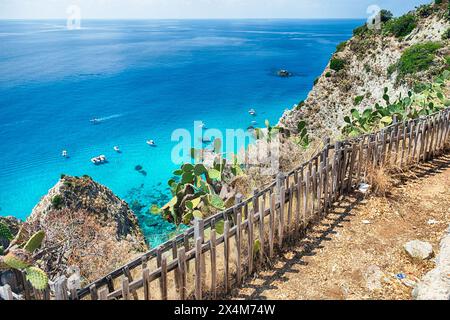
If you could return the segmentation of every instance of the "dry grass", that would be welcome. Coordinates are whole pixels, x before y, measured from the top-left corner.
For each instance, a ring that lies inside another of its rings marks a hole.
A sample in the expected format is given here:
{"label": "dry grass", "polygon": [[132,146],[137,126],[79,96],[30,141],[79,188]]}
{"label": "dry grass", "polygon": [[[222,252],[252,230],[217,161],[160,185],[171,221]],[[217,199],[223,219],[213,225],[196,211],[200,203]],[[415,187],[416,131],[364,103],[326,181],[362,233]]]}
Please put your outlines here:
{"label": "dry grass", "polygon": [[111,238],[111,234],[114,234],[116,229],[115,223],[108,225],[103,225],[99,224],[97,219],[87,212],[83,211],[78,211],[74,212],[67,209],[57,211],[53,211],[48,213],[45,220],[25,224],[26,229],[31,233],[37,230],[45,230],[46,236],[43,245],[43,251],[39,258],[43,268],[52,278],[61,275],[66,274],[68,267],[75,266],[79,266],[83,282],[86,284],[110,272],[124,264],[136,256],[138,252],[135,245],[131,242],[125,239],[119,239]]}
{"label": "dry grass", "polygon": [[394,182],[389,169],[387,167],[383,166],[376,167],[370,166],[367,171],[367,178],[371,185],[372,191],[375,196],[380,196],[384,197],[387,195],[388,191],[392,189]]}

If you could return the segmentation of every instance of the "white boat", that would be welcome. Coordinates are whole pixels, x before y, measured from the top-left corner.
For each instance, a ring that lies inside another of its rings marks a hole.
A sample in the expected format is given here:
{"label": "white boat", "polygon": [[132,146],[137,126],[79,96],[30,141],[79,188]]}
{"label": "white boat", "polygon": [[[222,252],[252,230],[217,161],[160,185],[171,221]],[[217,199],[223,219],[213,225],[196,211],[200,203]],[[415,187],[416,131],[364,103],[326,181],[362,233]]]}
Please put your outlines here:
{"label": "white boat", "polygon": [[251,109],[248,111],[250,115],[255,116],[256,115],[256,111],[253,109]]}
{"label": "white boat", "polygon": [[114,151],[115,151],[119,153],[121,152],[120,148],[117,146],[115,146],[113,147]]}
{"label": "white boat", "polygon": [[62,153],[62,157],[63,157],[67,158],[68,156],[68,152],[65,150],[63,150]]}
{"label": "white boat", "polygon": [[99,165],[97,164],[102,164],[107,162],[107,159],[105,155],[100,155],[100,156],[92,158],[91,161],[94,164]]}
{"label": "white boat", "polygon": [[97,124],[101,122],[101,120],[96,118],[92,119],[89,121],[93,124]]}
{"label": "white boat", "polygon": [[204,129],[206,129],[206,127],[205,123],[202,122],[201,125],[200,123],[198,127]]}
{"label": "white boat", "polygon": [[154,140],[148,140],[146,143],[151,146],[156,146],[156,144]]}

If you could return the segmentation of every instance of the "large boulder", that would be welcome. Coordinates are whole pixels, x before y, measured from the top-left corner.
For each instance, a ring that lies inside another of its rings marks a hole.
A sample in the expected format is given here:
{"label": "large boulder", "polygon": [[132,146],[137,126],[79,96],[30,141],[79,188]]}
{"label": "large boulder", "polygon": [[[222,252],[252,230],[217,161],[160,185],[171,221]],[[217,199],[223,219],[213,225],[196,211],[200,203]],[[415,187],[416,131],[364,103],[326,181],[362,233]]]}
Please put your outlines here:
{"label": "large boulder", "polygon": [[144,238],[135,215],[126,202],[120,199],[108,188],[94,181],[88,176],[78,177],[62,176],[58,183],[48,192],[34,208],[27,221],[30,222],[38,221],[46,218],[46,214],[52,211],[66,209],[73,211],[85,211],[98,218],[103,225],[109,225],[113,222],[116,226],[116,235],[118,239],[126,238],[130,238],[145,245]]}
{"label": "large boulder", "polygon": [[46,235],[44,240],[42,253],[38,254],[39,266],[47,272],[51,279],[63,274],[68,275],[68,271],[73,267],[79,270],[84,285],[123,265],[148,249],[136,217],[126,202],[120,199],[110,190],[104,186],[94,181],[88,176],[80,177],[62,176],[60,180],[41,200],[35,207],[24,225],[24,230],[30,234],[42,229]]}

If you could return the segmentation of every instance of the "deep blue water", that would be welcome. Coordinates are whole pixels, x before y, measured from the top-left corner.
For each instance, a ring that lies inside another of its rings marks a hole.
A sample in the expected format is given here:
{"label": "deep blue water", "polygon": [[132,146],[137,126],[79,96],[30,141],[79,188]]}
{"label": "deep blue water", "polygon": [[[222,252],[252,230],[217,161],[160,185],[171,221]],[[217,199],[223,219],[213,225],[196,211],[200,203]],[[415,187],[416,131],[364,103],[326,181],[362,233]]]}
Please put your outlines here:
{"label": "deep blue water", "polygon": [[[193,120],[201,120],[210,128],[248,128],[252,119],[246,111],[251,107],[256,109],[258,125],[262,126],[265,118],[275,123],[285,109],[305,98],[314,80],[322,71],[338,43],[349,38],[353,28],[362,23],[355,20],[241,20],[191,21],[83,21],[82,30],[65,30],[65,21],[0,21],[0,216],[12,215],[24,219],[39,200],[57,181],[61,173],[76,175],[86,174],[109,187],[118,195],[134,205],[145,233],[153,245],[163,240],[175,228],[158,217],[145,213],[152,203],[164,203],[168,194],[166,183],[176,165],[169,160],[175,142],[171,142],[171,132],[178,127],[193,130]],[[100,154],[106,155],[110,163],[95,167],[89,159]],[[289,78],[279,78],[275,74],[281,67],[290,70],[296,76]],[[147,139],[153,139],[159,144],[155,149],[145,144]],[[140,164],[147,173],[146,177],[134,169]],[[60,152],[65,149],[69,152],[70,159],[63,159]],[[90,123],[93,117],[103,121],[96,126]],[[114,145],[121,146],[122,154],[113,152]],[[139,213],[137,203],[144,207]]]}

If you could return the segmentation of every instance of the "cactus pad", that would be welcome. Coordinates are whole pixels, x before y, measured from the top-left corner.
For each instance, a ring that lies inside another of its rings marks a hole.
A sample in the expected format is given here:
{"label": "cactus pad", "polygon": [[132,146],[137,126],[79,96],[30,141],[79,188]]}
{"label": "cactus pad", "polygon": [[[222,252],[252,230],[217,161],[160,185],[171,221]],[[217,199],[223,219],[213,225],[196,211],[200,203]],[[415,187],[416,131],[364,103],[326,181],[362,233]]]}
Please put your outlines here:
{"label": "cactus pad", "polygon": [[32,285],[35,289],[39,290],[43,290],[47,287],[48,283],[48,278],[45,272],[42,270],[36,267],[29,267],[25,269],[26,273],[26,278]]}
{"label": "cactus pad", "polygon": [[15,269],[22,270],[28,267],[32,264],[32,260],[30,255],[27,251],[20,249],[13,249],[15,250],[11,250],[8,254],[3,257],[3,262],[11,268]]}
{"label": "cactus pad", "polygon": [[0,239],[12,240],[13,238],[13,236],[9,228],[5,223],[1,222],[0,223]]}
{"label": "cactus pad", "polygon": [[45,232],[44,231],[40,231],[36,233],[27,241],[27,242],[24,247],[25,250],[31,253],[32,253],[41,246],[43,240],[45,236]]}

